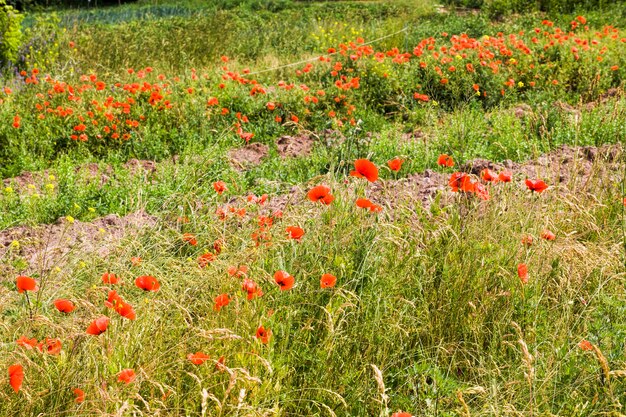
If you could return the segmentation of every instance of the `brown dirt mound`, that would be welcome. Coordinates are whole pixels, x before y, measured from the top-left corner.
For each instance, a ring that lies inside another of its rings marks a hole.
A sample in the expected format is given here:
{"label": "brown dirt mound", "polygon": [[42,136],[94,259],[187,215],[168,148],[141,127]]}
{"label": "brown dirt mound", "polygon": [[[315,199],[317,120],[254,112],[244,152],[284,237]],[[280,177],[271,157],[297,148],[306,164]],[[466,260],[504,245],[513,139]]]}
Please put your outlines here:
{"label": "brown dirt mound", "polygon": [[256,142],[257,143],[252,143],[242,148],[239,148],[229,151],[229,156],[231,163],[235,168],[241,170],[250,165],[254,166],[259,165],[268,154],[269,150],[268,146],[264,144]]}
{"label": "brown dirt mound", "polygon": [[371,193],[369,197],[375,202],[383,207],[387,206],[396,207],[402,205],[409,207],[414,206],[418,204],[428,209],[432,203],[432,199],[437,193],[446,189],[448,175],[431,170],[427,170],[422,173],[412,175],[408,177],[395,180],[389,180],[382,182],[377,182],[372,185]]}
{"label": "brown dirt mound", "polygon": [[282,157],[296,157],[309,155],[314,144],[315,140],[311,135],[306,135],[302,134],[295,136],[283,136],[276,140],[279,155]]}
{"label": "brown dirt mound", "polygon": [[[0,231],[0,258],[4,258],[9,251],[25,260],[33,271],[41,272],[64,263],[64,259],[70,252],[80,250],[82,254],[91,254],[101,257],[107,256],[122,239],[130,233],[148,227],[154,227],[157,222],[156,218],[142,211],[138,211],[122,217],[115,214],[108,215],[90,222],[82,222],[75,220],[72,224],[64,218],[58,220],[56,224],[36,226],[37,227],[22,226]],[[19,243],[17,247],[11,244],[15,241]]]}
{"label": "brown dirt mound", "polygon": [[127,161],[124,165],[124,167],[129,170],[133,174],[141,172],[153,173],[157,171],[157,166],[156,162],[149,160],[139,160],[134,158]]}
{"label": "brown dirt mound", "polygon": [[499,164],[483,159],[477,159],[471,160],[459,166],[459,170],[477,175],[486,168],[499,172],[504,169],[510,170],[513,174],[520,173],[525,177],[545,179],[550,185],[568,184],[575,182],[583,187],[595,173],[611,174],[604,178],[617,178],[619,166],[618,162],[623,152],[623,147],[619,145],[606,145],[599,147],[588,146],[582,147],[577,147],[562,145],[550,153],[542,155],[535,159],[520,163],[505,161]]}
{"label": "brown dirt mound", "polygon": [[38,172],[33,173],[33,172],[26,171],[15,177],[9,178],[2,180],[4,187],[11,187],[17,190],[23,190],[28,188],[29,186],[34,187],[33,190],[40,191],[42,183],[48,176],[48,171]]}

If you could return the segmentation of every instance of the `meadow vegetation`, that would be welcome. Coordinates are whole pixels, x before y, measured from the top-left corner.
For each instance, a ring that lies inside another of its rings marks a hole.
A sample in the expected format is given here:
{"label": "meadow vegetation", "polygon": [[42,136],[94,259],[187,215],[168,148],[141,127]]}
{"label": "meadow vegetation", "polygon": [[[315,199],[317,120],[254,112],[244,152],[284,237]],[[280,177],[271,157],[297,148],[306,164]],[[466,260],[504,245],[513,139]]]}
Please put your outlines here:
{"label": "meadow vegetation", "polygon": [[209,2],[139,2],[116,7],[21,12],[19,45],[4,62],[0,108],[0,415],[223,416],[620,416],[625,414],[626,349],[623,299],[626,268],[625,122],[626,8],[623,3],[539,2],[527,8],[520,2],[445,2],[443,7],[427,1],[366,2],[222,1]]}

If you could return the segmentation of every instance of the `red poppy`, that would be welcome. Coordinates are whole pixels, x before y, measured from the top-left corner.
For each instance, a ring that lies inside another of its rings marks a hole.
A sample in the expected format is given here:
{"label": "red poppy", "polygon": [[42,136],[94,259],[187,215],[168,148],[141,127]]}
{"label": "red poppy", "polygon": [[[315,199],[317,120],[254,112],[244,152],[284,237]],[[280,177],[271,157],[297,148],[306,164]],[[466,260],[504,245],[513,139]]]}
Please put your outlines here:
{"label": "red poppy", "polygon": [[216,255],[212,253],[208,252],[199,256],[197,261],[200,267],[203,268],[216,259]]}
{"label": "red poppy", "polygon": [[187,359],[193,363],[195,365],[201,365],[206,361],[210,359],[210,356],[205,354],[201,352],[197,352],[194,354],[189,354],[187,355]]}
{"label": "red poppy", "polygon": [[132,369],[123,369],[118,375],[118,382],[125,382],[123,383],[129,384],[135,380],[136,376],[135,371]]}
{"label": "red poppy", "polygon": [[18,345],[23,347],[27,349],[31,349],[35,347],[37,344],[37,339],[34,338],[30,339],[23,335],[16,342]]}
{"label": "red poppy", "polygon": [[213,187],[216,192],[220,195],[225,191],[227,190],[226,184],[222,181],[217,181],[213,183]]}
{"label": "red poppy", "polygon": [[71,301],[64,299],[58,299],[53,302],[58,311],[65,313],[69,313],[73,311],[75,309],[75,305]]}
{"label": "red poppy", "polygon": [[216,361],[215,368],[217,370],[222,371],[226,370],[225,363],[225,358],[224,356],[220,356],[220,358]]}
{"label": "red poppy", "polygon": [[15,393],[19,392],[24,379],[24,374],[22,365],[15,364],[8,367],[8,371],[10,384],[13,389]]}
{"label": "red poppy", "polygon": [[512,173],[509,171],[501,171],[498,176],[498,180],[501,182],[511,182],[512,178]]}
{"label": "red poppy", "polygon": [[87,334],[93,335],[97,336],[103,333],[107,330],[110,319],[106,316],[101,316],[93,321],[88,327],[86,331]]}
{"label": "red poppy", "polygon": [[406,412],[396,412],[391,415],[391,417],[412,417],[412,415],[410,413]]}
{"label": "red poppy", "polygon": [[452,157],[446,154],[440,154],[437,160],[437,164],[440,166],[447,167],[452,167],[455,165],[454,161]]}
{"label": "red poppy", "polygon": [[266,329],[262,326],[259,326],[256,332],[256,338],[260,340],[262,344],[268,344],[271,336],[271,332],[270,328]]}
{"label": "red poppy", "polygon": [[189,233],[184,233],[183,236],[183,240],[193,246],[196,246],[198,242],[197,241],[196,237],[193,234]]}
{"label": "red poppy", "polygon": [[397,172],[401,169],[402,165],[404,162],[405,161],[399,158],[395,158],[387,162],[388,167],[392,170],[392,171]]}
{"label": "red poppy", "polygon": [[25,291],[37,291],[38,287],[36,281],[32,278],[25,276],[18,276],[16,280],[16,285],[19,293],[23,293]]}
{"label": "red poppy", "polygon": [[475,183],[474,185],[473,183],[474,191],[477,197],[485,201],[489,199],[489,195],[488,190],[483,184],[479,183]]}
{"label": "red poppy", "polygon": [[213,248],[215,252],[216,255],[219,255],[221,252],[224,245],[224,243],[222,240],[218,239],[213,242]]}
{"label": "red poppy", "polygon": [[362,208],[371,208],[373,204],[369,199],[365,198],[358,198],[356,201],[356,203],[357,207]]}
{"label": "red poppy", "polygon": [[498,175],[493,171],[489,169],[486,168],[481,171],[480,176],[484,181],[489,182],[497,182],[498,180]]}
{"label": "red poppy", "polygon": [[623,200],[623,205],[626,206],[626,196]]}
{"label": "red poppy", "polygon": [[215,298],[215,301],[214,310],[219,312],[220,311],[222,307],[224,307],[230,303],[230,300],[228,294],[224,293],[219,295]]}
{"label": "red poppy", "polygon": [[465,173],[461,172],[454,172],[451,176],[448,182],[449,186],[451,187],[453,192],[457,192],[460,190],[466,192],[476,192],[476,183],[472,180],[471,176]]}
{"label": "red poppy", "polygon": [[285,229],[290,239],[294,239],[299,241],[304,235],[305,233],[303,229],[297,226],[290,226]]}
{"label": "red poppy", "polygon": [[594,349],[593,344],[587,340],[585,338],[578,343],[578,346],[584,351],[593,351]]}
{"label": "red poppy", "polygon": [[85,394],[83,390],[79,388],[72,389],[75,396],[75,401],[76,403],[80,403],[84,402],[85,396]]}
{"label": "red poppy", "polygon": [[61,352],[62,348],[62,342],[58,339],[51,339],[47,338],[46,337],[45,342],[41,342],[38,347],[40,351],[44,351],[44,348],[46,353],[53,355],[57,355]]}
{"label": "red poppy", "polygon": [[518,276],[523,284],[529,283],[528,282],[528,269],[526,264],[522,263],[518,264],[517,269]]}
{"label": "red poppy", "polygon": [[532,246],[534,240],[532,236],[530,235],[524,235],[521,240],[521,243],[526,246]]}
{"label": "red poppy", "polygon": [[102,282],[105,284],[118,284],[119,282],[119,278],[113,273],[112,273],[107,272],[102,275]]}
{"label": "red poppy", "polygon": [[295,282],[295,278],[291,275],[285,271],[279,270],[274,275],[274,280],[279,286],[282,291],[290,290],[294,286]]}
{"label": "red poppy", "polygon": [[130,320],[136,320],[136,314],[132,306],[124,301],[117,293],[117,292],[113,290],[109,292],[107,301],[105,301],[105,305],[110,308],[113,308],[117,313],[126,318]]}
{"label": "red poppy", "polygon": [[132,257],[131,260],[132,265],[135,266],[139,266],[141,264],[142,260],[142,258],[140,257]]}
{"label": "red poppy", "polygon": [[526,178],[525,183],[529,190],[530,190],[534,192],[540,193],[547,189],[548,187],[544,181],[539,179],[533,180],[527,179]]}
{"label": "red poppy", "polygon": [[350,172],[350,176],[353,176],[361,178],[366,178],[370,182],[375,182],[378,178],[378,170],[376,166],[370,161],[366,159],[359,159],[354,162],[355,170]]}
{"label": "red poppy", "polygon": [[556,239],[556,235],[551,231],[547,229],[546,229],[542,231],[541,236],[544,239],[550,241],[552,241]]}
{"label": "red poppy", "polygon": [[242,285],[242,290],[246,292],[247,294],[247,300],[251,300],[256,297],[261,297],[263,294],[262,290],[255,281],[246,278],[246,279],[243,280]]}
{"label": "red poppy", "polygon": [[323,288],[331,288],[335,286],[336,284],[336,280],[337,280],[335,276],[327,273],[326,273],[322,275],[320,282],[320,287]]}
{"label": "red poppy", "polygon": [[310,200],[314,202],[321,202],[326,205],[329,205],[334,200],[334,196],[330,195],[330,188],[324,185],[319,185],[310,189],[307,195]]}
{"label": "red poppy", "polygon": [[357,198],[356,203],[357,207],[369,209],[372,212],[380,212],[382,211],[382,207],[372,202],[368,199],[364,198]]}
{"label": "red poppy", "polygon": [[229,266],[227,269],[227,273],[231,276],[244,277],[246,276],[248,271],[248,267],[245,265],[240,265],[239,267],[235,266]]}
{"label": "red poppy", "polygon": [[137,287],[145,291],[158,291],[160,288],[160,284],[155,277],[151,276],[141,276],[135,279],[135,283]]}

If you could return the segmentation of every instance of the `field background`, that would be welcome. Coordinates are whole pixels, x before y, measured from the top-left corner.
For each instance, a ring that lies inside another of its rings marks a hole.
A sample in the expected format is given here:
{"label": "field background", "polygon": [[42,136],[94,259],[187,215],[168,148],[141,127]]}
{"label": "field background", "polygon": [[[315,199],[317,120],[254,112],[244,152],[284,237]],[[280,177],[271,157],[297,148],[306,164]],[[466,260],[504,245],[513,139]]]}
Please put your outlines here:
{"label": "field background", "polygon": [[[626,167],[623,146],[626,130],[626,3],[600,1],[379,1],[293,1],[289,0],[141,1],[119,5],[27,2],[12,10],[1,4],[0,161],[0,415],[84,416],[294,416],[625,416],[626,332],[624,285],[626,274]],[[486,200],[471,192],[452,192],[448,179],[459,170],[490,193]],[[378,166],[377,182],[351,176],[355,160],[364,158]],[[327,185],[335,198],[330,205],[310,201],[306,193],[316,185]],[[114,289],[137,315],[131,319],[106,303]],[[158,292],[143,291],[134,284],[138,276],[154,276],[161,284]],[[84,330],[102,314],[111,318],[107,330],[97,337]],[[274,280],[277,270],[293,275],[296,286],[283,292]],[[10,384],[11,365],[22,365],[25,378],[17,393]],[[38,291],[20,293],[15,286],[18,275],[35,279]],[[487,182],[483,169],[512,173],[512,182]],[[544,179],[549,189],[540,193],[528,190],[525,179]],[[56,310],[54,300],[71,299],[76,309],[66,314]],[[304,237],[293,240],[285,230],[292,225],[304,229]],[[381,211],[357,207],[357,198],[369,198]],[[320,278],[327,273],[336,276],[336,285],[322,289]],[[125,368],[137,375],[128,385],[118,379]],[[437,164],[442,153],[455,159],[453,168]],[[211,357],[200,365],[188,358],[198,351]],[[387,165],[395,157],[405,161],[397,172]],[[104,282],[104,273],[115,273],[121,283]],[[42,345],[17,343],[24,336]],[[84,401],[77,401],[75,388],[84,391]],[[247,298],[251,284],[262,290]],[[521,263],[528,267],[528,276],[518,273]]]}

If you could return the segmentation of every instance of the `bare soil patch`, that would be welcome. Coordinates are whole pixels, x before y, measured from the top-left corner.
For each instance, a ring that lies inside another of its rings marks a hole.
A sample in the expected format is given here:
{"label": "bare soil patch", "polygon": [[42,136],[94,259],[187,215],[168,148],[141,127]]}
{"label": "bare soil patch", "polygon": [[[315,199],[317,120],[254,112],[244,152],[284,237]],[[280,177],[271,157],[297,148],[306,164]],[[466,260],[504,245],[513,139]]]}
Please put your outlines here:
{"label": "bare soil patch", "polygon": [[124,168],[128,169],[132,174],[136,174],[141,172],[152,173],[156,172],[157,168],[157,164],[155,161],[147,160],[140,160],[133,158],[128,161],[124,164]]}
{"label": "bare soil patch", "polygon": [[260,164],[264,158],[268,156],[269,148],[267,145],[256,142],[247,145],[244,147],[230,150],[228,154],[231,164],[235,169],[242,170],[250,166],[255,166]]}
{"label": "bare soil patch", "polygon": [[310,135],[301,134],[296,136],[283,136],[277,139],[276,143],[280,157],[297,157],[309,155],[315,142],[314,136]]}
{"label": "bare soil patch", "polygon": [[[59,219],[55,224],[35,226],[22,226],[0,231],[0,258],[4,258],[10,251],[24,259],[34,271],[45,271],[55,266],[62,265],[70,252],[79,252],[83,255],[90,254],[101,257],[106,257],[125,236],[138,231],[144,228],[153,227],[157,224],[157,218],[142,211],[138,211],[124,216],[113,214],[108,215],[90,222],[83,222],[76,220],[72,223],[65,218]],[[12,244],[15,240],[19,245]]]}

